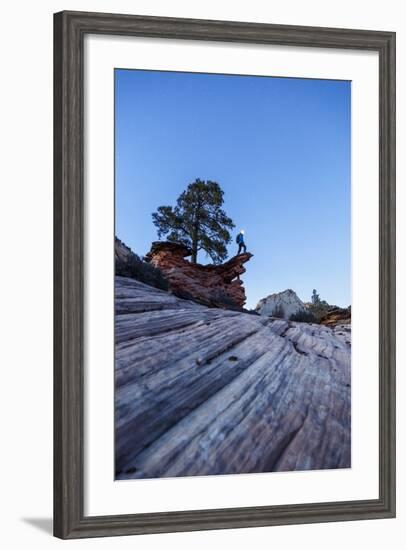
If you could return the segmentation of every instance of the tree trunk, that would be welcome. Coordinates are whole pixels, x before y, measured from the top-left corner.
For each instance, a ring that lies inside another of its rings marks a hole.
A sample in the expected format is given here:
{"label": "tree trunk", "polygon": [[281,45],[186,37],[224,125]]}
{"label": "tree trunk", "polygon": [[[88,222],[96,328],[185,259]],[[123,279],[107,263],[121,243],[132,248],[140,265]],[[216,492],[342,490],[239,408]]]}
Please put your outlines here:
{"label": "tree trunk", "polygon": [[191,259],[191,263],[197,264],[197,246],[193,243]]}
{"label": "tree trunk", "polygon": [[197,222],[194,226],[193,234],[192,239],[192,251],[191,262],[195,264],[196,262],[197,264],[198,244],[198,225]]}

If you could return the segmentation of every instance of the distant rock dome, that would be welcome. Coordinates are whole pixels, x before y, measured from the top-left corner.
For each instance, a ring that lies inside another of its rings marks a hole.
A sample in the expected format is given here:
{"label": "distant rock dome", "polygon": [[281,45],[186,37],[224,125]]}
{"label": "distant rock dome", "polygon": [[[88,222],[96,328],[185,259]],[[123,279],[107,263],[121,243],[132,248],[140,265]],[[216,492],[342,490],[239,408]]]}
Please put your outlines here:
{"label": "distant rock dome", "polygon": [[294,314],[301,312],[306,311],[306,306],[292,289],[288,289],[282,292],[272,294],[260,300],[254,310],[261,315],[267,316],[271,316],[288,319]]}

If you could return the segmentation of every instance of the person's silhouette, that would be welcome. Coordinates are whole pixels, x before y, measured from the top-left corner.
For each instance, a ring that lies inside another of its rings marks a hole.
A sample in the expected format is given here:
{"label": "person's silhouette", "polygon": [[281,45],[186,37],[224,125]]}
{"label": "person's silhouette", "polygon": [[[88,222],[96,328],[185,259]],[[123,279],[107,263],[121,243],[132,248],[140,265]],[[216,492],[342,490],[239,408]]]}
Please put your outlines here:
{"label": "person's silhouette", "polygon": [[236,241],[239,246],[237,255],[241,254],[242,249],[245,254],[246,250],[246,246],[244,240],[244,230],[241,230],[239,234],[237,235],[236,240]]}

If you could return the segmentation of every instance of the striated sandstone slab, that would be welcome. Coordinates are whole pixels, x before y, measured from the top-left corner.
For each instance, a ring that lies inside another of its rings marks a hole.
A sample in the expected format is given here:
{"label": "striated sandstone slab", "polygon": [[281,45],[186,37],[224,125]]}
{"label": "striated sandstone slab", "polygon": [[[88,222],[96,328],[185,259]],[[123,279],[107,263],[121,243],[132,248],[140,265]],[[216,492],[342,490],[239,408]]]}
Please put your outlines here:
{"label": "striated sandstone slab", "polygon": [[207,308],[128,278],[116,277],[116,331],[115,393],[116,479],[123,479],[341,468],[351,467],[351,375],[351,325],[326,326],[293,322],[222,309]]}

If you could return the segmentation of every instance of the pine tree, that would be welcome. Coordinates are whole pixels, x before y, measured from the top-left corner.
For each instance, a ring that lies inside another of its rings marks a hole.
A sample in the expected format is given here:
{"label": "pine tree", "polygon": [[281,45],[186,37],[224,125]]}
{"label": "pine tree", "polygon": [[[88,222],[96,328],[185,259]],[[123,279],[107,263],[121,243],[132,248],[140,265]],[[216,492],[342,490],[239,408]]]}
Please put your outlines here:
{"label": "pine tree", "polygon": [[224,201],[224,193],[218,182],[197,180],[189,184],[186,190],[178,197],[175,207],[167,206],[161,206],[152,214],[153,222],[157,228],[159,238],[165,236],[168,240],[186,245],[192,250],[191,261],[196,264],[199,250],[205,250],[214,263],[219,263],[226,259],[227,255],[226,245],[232,240],[229,231],[236,226],[222,208]]}
{"label": "pine tree", "polygon": [[313,305],[317,305],[320,304],[320,298],[319,294],[318,294],[316,289],[313,289],[311,300]]}

